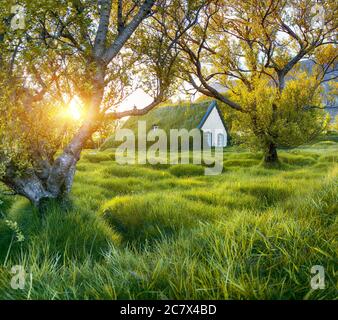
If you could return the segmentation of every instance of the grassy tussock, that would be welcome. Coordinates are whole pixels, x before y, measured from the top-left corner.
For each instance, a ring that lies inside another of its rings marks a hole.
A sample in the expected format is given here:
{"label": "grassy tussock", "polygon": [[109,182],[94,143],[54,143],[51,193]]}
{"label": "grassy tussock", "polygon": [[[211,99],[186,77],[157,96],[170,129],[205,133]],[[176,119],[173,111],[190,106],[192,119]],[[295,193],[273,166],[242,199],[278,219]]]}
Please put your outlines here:
{"label": "grassy tussock", "polygon": [[[126,241],[132,242],[136,245],[140,242],[148,241],[152,242],[164,236],[168,237],[178,233],[182,229],[191,229],[201,221],[209,221],[218,218],[223,214],[221,208],[211,208],[201,202],[197,203],[184,199],[178,194],[172,194],[158,193],[154,194],[150,194],[115,198],[105,204],[102,210],[102,215],[109,225],[118,230]],[[184,212],[189,213],[182,217]]]}
{"label": "grassy tussock", "polygon": [[204,175],[204,168],[201,166],[189,164],[185,164],[187,165],[178,165],[172,166],[169,170],[169,172],[173,175],[177,177],[192,176],[200,176]]}

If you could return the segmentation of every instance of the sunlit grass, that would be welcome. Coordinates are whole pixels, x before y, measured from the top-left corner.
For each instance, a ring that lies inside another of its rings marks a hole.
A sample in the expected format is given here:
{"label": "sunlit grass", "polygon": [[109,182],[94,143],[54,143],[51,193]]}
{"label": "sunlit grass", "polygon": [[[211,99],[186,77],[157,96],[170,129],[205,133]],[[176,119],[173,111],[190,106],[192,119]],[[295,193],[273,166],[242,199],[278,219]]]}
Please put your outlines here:
{"label": "sunlit grass", "polygon": [[[223,174],[216,176],[203,176],[203,166],[189,165],[172,166],[120,165],[114,162],[115,157],[113,148],[97,154],[87,150],[79,164],[72,195],[72,206],[66,211],[52,205],[46,219],[41,221],[26,200],[1,196],[0,243],[0,297],[6,299],[201,299],[337,299],[336,261],[337,257],[338,168],[337,164],[338,144],[333,141],[323,141],[291,151],[280,151],[282,167],[274,169],[265,169],[261,164],[261,155],[237,149],[226,149]],[[28,277],[24,291],[10,289],[11,265],[24,265],[28,273],[32,273],[32,280]],[[320,264],[325,267],[326,289],[313,291],[310,286],[310,267]],[[5,219],[17,222],[25,241],[17,242],[14,231],[6,224]]]}

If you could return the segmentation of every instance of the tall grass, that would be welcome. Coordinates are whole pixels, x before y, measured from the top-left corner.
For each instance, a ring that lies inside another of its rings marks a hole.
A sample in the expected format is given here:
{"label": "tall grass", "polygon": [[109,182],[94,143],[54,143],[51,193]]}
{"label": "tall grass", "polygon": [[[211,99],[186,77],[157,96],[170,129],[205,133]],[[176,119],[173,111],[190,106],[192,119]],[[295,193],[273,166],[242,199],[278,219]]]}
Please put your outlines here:
{"label": "tall grass", "polygon": [[[226,170],[222,175],[213,177],[203,176],[201,167],[183,165],[178,167],[122,166],[113,162],[112,151],[85,156],[79,164],[72,195],[73,205],[67,213],[53,205],[44,221],[39,220],[37,212],[23,199],[2,197],[0,207],[3,216],[0,220],[0,298],[5,299],[337,299],[337,233],[338,191],[337,143],[332,142],[280,153],[284,165],[276,169],[267,169],[259,165],[260,157],[247,152],[227,150],[225,158]],[[23,265],[27,272],[25,290],[13,290],[10,285],[12,275],[10,271],[13,265]],[[312,275],[310,270],[313,265],[322,265],[325,270],[325,290],[312,290],[310,284]]]}

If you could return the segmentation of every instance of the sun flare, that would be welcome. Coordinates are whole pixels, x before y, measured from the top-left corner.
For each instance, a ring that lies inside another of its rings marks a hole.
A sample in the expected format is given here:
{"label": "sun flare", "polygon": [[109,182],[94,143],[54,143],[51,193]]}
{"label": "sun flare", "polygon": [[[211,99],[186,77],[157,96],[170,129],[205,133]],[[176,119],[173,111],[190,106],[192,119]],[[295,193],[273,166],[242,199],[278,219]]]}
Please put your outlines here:
{"label": "sun flare", "polygon": [[77,97],[75,97],[70,101],[68,109],[68,116],[75,120],[80,120],[81,116],[82,116],[81,109],[81,103]]}

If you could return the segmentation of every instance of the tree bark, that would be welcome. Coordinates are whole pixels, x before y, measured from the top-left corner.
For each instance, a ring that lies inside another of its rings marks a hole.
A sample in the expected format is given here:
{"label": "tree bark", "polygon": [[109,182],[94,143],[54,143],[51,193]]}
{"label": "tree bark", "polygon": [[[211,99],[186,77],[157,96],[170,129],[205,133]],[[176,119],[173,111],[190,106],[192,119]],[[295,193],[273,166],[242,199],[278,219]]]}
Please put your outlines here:
{"label": "tree bark", "polygon": [[278,164],[279,164],[278,154],[277,152],[277,148],[275,144],[271,142],[271,143],[268,144],[265,150],[264,158],[264,162],[266,165],[270,165],[274,166]]}
{"label": "tree bark", "polygon": [[30,169],[28,170],[20,176],[16,176],[16,174],[11,174],[12,169],[8,169],[6,176],[2,180],[3,184],[4,183],[10,188],[17,194],[21,195],[29,199],[34,206],[38,207],[41,199],[51,197],[52,195],[46,189],[40,178],[36,175],[34,171]]}

